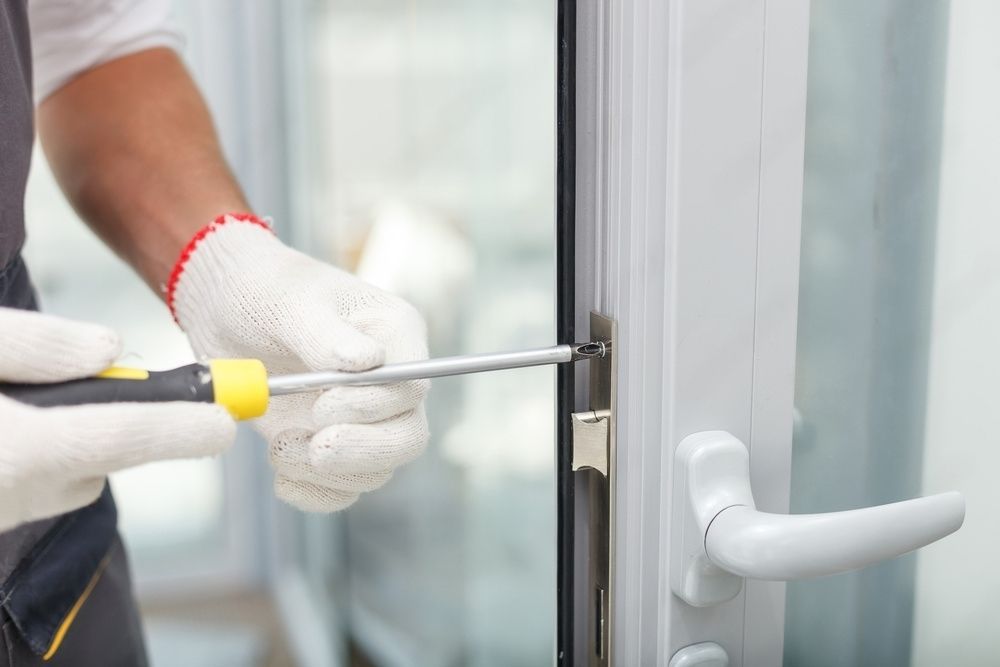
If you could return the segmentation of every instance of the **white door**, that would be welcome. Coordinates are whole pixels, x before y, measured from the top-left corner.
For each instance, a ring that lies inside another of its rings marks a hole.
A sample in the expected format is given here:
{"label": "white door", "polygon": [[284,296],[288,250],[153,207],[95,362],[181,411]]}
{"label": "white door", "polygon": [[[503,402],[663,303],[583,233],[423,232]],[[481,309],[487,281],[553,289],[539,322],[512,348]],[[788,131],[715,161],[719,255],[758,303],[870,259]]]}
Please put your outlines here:
{"label": "white door", "polygon": [[[609,661],[620,665],[988,665],[1000,655],[1000,623],[991,612],[1000,578],[992,564],[1000,541],[991,519],[1000,504],[995,486],[997,341],[1000,238],[995,193],[1000,162],[997,7],[985,2],[917,3],[778,0],[597,0],[576,3],[576,306],[578,330],[593,309],[617,321],[613,433]],[[600,663],[598,631],[584,626],[577,634],[577,650]]]}

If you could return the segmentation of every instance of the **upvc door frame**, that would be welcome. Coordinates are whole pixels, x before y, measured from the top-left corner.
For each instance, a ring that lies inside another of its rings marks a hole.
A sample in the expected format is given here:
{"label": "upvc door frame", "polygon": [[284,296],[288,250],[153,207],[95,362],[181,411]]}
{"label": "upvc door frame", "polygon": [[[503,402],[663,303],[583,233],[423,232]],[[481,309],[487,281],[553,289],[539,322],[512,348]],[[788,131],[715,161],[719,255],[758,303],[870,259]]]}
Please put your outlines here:
{"label": "upvc door frame", "polygon": [[[575,7],[575,331],[585,332],[591,309],[618,321],[616,496],[611,655],[614,665],[667,664],[678,649],[700,641],[715,641],[726,649],[732,665],[780,665],[784,622],[784,584],[748,580],[736,599],[710,608],[691,608],[670,592],[671,485],[674,450],[685,436],[703,430],[725,429],[740,438],[751,450],[751,478],[758,509],[788,512],[809,14],[808,0],[577,0]],[[583,665],[587,632],[578,627],[572,644]],[[585,617],[586,594],[576,596],[575,616]],[[576,410],[586,406],[578,395]]]}

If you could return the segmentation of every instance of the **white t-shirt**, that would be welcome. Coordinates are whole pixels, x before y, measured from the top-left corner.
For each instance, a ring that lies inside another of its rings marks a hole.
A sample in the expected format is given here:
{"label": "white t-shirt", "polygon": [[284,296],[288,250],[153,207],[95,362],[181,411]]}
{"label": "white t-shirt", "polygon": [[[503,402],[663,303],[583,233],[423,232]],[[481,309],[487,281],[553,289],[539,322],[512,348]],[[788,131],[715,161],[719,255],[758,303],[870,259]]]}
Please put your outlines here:
{"label": "white t-shirt", "polygon": [[150,48],[162,46],[179,49],[184,42],[171,16],[171,0],[27,0],[32,44],[34,76],[34,92],[36,104],[74,77],[90,68],[116,58]]}

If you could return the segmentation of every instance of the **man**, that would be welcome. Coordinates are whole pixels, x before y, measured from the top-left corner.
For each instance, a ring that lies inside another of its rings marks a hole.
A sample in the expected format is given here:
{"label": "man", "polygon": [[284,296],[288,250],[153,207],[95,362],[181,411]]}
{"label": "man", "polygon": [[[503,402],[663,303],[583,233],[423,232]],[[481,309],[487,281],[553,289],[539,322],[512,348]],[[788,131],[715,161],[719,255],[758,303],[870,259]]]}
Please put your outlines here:
{"label": "man", "polygon": [[[403,301],[283,245],[251,210],[224,163],[206,108],[175,52],[164,0],[0,0],[0,382],[46,382],[89,376],[112,364],[121,351],[119,337],[103,327],[36,314],[33,293],[19,253],[24,240],[23,196],[32,148],[34,115],[44,151],[66,195],[84,220],[164,299],[200,357],[259,357],[273,373],[320,369],[360,370],[385,362],[419,358],[426,355],[424,325],[418,314]],[[220,406],[190,403],[100,405],[39,409],[0,396],[0,665],[142,665],[146,662],[112,498],[104,481],[109,472],[154,460],[217,454],[233,441],[235,425]],[[320,394],[279,397],[255,425],[268,441],[278,497],[306,511],[333,511],[350,505],[361,493],[384,485],[395,467],[419,455],[428,437],[422,405],[427,383],[409,382],[390,386],[337,388]]]}

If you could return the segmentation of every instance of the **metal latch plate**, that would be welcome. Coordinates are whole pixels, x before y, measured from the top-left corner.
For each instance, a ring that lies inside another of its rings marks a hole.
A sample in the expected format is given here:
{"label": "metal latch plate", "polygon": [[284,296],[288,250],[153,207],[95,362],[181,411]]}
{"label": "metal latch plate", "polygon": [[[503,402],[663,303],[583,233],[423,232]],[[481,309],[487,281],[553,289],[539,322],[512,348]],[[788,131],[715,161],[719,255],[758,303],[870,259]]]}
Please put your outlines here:
{"label": "metal latch plate", "polygon": [[581,412],[572,414],[573,456],[572,467],[574,471],[589,468],[596,470],[606,477],[608,473],[608,446],[610,415],[610,409],[606,410]]}

